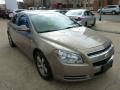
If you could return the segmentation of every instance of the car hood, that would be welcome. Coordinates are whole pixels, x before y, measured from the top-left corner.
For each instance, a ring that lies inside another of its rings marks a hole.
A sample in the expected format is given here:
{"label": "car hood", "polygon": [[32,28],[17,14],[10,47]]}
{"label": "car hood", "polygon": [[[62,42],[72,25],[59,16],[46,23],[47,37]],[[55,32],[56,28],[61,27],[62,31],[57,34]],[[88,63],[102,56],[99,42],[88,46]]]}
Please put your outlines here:
{"label": "car hood", "polygon": [[57,31],[44,33],[40,34],[43,38],[55,43],[56,43],[64,47],[76,50],[85,50],[97,47],[105,48],[107,43],[108,45],[110,41],[111,40],[109,40],[103,36],[102,36],[98,34],[94,31],[88,28],[82,26],[82,27],[77,28],[73,28],[64,30]]}

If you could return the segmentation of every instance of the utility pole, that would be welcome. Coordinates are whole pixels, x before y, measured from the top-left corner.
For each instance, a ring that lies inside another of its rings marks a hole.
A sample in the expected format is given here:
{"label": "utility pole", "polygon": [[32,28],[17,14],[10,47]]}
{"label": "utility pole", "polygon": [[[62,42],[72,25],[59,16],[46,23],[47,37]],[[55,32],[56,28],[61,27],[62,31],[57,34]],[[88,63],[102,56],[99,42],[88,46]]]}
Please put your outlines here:
{"label": "utility pole", "polygon": [[41,7],[45,6],[43,4],[43,0],[41,0]]}
{"label": "utility pole", "polygon": [[101,0],[100,5],[100,14],[99,21],[103,20],[102,19],[102,10],[103,4],[103,0]]}

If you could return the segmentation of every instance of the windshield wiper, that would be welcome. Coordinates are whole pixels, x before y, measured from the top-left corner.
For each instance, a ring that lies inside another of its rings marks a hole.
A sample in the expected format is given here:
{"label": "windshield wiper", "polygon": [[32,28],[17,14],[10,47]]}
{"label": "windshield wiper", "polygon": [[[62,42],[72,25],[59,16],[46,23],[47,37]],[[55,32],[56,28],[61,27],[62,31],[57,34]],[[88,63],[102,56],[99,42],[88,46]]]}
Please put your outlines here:
{"label": "windshield wiper", "polygon": [[80,27],[76,25],[72,25],[70,26],[65,28],[53,30],[47,30],[40,32],[37,33],[41,33],[50,32],[57,31],[67,29],[68,29],[76,27]]}
{"label": "windshield wiper", "polygon": [[76,25],[72,25],[74,26],[70,26],[63,29],[68,29],[76,27],[80,27]]}
{"label": "windshield wiper", "polygon": [[47,32],[58,31],[56,30],[48,30],[41,32],[37,32],[39,33],[43,33]]}

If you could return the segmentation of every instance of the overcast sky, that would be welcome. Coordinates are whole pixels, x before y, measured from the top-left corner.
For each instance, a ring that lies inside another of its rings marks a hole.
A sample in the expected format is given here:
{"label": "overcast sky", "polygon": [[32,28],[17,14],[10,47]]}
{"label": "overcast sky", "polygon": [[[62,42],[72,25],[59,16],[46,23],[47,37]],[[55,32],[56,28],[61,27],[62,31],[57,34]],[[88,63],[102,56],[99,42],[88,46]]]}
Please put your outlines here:
{"label": "overcast sky", "polygon": [[[5,0],[0,0],[0,4],[4,4],[5,2]],[[16,0],[19,1],[24,1],[22,0]]]}

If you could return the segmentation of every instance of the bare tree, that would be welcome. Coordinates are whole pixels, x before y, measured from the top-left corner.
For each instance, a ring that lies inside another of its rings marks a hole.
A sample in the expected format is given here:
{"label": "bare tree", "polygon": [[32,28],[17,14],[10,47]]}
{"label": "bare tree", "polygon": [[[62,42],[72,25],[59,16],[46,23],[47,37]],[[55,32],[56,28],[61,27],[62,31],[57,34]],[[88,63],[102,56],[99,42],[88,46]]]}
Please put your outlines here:
{"label": "bare tree", "polygon": [[88,9],[90,9],[90,0],[87,0],[88,4]]}
{"label": "bare tree", "polygon": [[73,2],[73,8],[77,8],[78,0],[73,0],[72,4]]}

